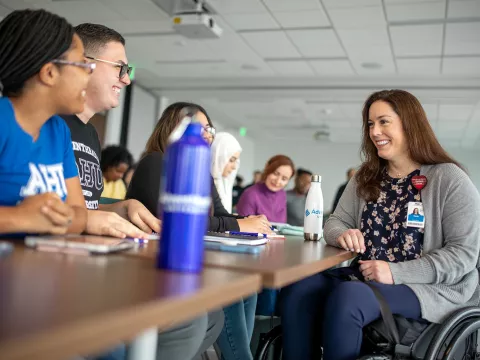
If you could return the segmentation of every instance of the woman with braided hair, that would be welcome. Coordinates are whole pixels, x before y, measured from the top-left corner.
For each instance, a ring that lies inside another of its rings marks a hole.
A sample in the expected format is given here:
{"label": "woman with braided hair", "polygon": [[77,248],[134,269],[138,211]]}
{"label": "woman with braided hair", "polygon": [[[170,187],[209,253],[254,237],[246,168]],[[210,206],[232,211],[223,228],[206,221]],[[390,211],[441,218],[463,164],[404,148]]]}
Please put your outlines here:
{"label": "woman with braided hair", "polygon": [[62,234],[68,232],[81,233],[85,228],[87,214],[73,153],[69,129],[62,119],[55,115],[59,113],[77,113],[83,111],[85,91],[91,73],[96,65],[85,62],[83,45],[73,28],[65,19],[44,10],[23,10],[10,13],[0,24],[0,214],[0,237],[14,234],[37,233]]}

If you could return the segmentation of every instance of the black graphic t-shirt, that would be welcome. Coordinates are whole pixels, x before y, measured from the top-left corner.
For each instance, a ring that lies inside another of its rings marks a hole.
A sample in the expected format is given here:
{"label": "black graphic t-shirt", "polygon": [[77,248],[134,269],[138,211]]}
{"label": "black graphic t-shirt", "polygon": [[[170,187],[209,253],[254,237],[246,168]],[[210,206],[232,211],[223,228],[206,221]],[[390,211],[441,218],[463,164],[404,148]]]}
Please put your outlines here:
{"label": "black graphic t-shirt", "polygon": [[93,125],[89,123],[85,124],[75,115],[61,115],[69,127],[71,132],[72,144],[74,152],[80,180],[87,209],[98,209],[100,196],[103,190],[103,178],[100,164],[101,148],[97,133]]}

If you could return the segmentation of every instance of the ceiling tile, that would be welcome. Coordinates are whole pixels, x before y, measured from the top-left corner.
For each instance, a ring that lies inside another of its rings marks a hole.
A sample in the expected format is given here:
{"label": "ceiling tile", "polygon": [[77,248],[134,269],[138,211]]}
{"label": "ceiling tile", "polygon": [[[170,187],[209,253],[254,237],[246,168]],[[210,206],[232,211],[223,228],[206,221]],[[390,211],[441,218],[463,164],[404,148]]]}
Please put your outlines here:
{"label": "ceiling tile", "polygon": [[386,24],[385,15],[381,6],[368,6],[364,7],[344,8],[338,8],[326,9],[334,26],[339,29],[342,28],[362,28],[375,27]]}
{"label": "ceiling tile", "polygon": [[256,13],[267,12],[267,10],[263,4],[260,0],[244,0],[240,1],[236,0],[208,0],[208,3],[217,11],[221,14],[251,13]]}
{"label": "ceiling tile", "polygon": [[[127,49],[131,57],[147,59],[154,61],[180,61],[180,62],[197,60],[202,61],[214,61],[225,60],[219,55],[199,40],[186,39],[178,35],[169,35],[167,36],[137,37],[132,37],[127,39]],[[146,46],[146,44],[152,44],[153,42],[156,46]]]}
{"label": "ceiling tile", "polygon": [[36,8],[41,8],[57,14],[65,18],[75,25],[85,22],[100,22],[111,20],[118,20],[121,16],[119,13],[99,2],[89,2],[87,6],[83,0],[75,0],[60,2],[54,2],[50,1],[46,2],[41,2],[37,0],[32,5]]}
{"label": "ceiling tile", "polygon": [[446,0],[441,0],[443,1],[412,3],[386,4],[387,17],[388,21],[409,21],[422,20],[445,19]]}
{"label": "ceiling tile", "polygon": [[398,69],[399,74],[412,75],[440,75],[440,65],[441,61],[440,57],[435,59],[397,59],[396,61]]}
{"label": "ceiling tile", "polygon": [[322,0],[322,1],[324,5],[327,9],[342,8],[360,7],[369,6],[381,6],[381,0]]}
{"label": "ceiling tile", "polygon": [[250,30],[273,29],[279,29],[280,27],[273,17],[267,12],[263,13],[235,14],[227,14],[222,17],[236,30]]}
{"label": "ceiling tile", "polygon": [[396,56],[423,56],[428,55],[441,56],[443,33],[443,25],[414,25],[412,26],[390,26],[390,31],[392,39],[394,51]]}
{"label": "ceiling tile", "polygon": [[120,0],[99,0],[107,7],[118,13],[128,20],[155,20],[164,19],[166,20],[170,18],[161,8],[150,1],[142,1]]}
{"label": "ceiling tile", "polygon": [[343,44],[347,50],[352,49],[362,49],[368,52],[368,47],[374,46],[375,47],[379,47],[383,46],[388,48],[387,51],[389,51],[390,43],[386,27],[376,27],[374,28],[352,29],[338,29],[337,32]]}
{"label": "ceiling tile", "polygon": [[424,3],[428,3],[441,1],[443,0],[384,0],[386,4],[394,4],[407,3],[411,4]]}
{"label": "ceiling tile", "polygon": [[396,72],[395,64],[391,53],[383,47],[373,46],[368,48],[368,50],[364,49],[347,49],[347,52],[357,74],[377,76],[388,74],[395,74]]}
{"label": "ceiling tile", "polygon": [[449,75],[480,76],[480,56],[478,57],[454,58],[450,58],[444,57],[443,63],[442,74]]}
{"label": "ceiling tile", "polygon": [[[114,20],[103,21],[102,24],[106,26],[114,29],[119,32],[126,37],[132,34],[145,34],[166,33],[171,32],[173,36],[175,33],[172,27],[172,22],[169,20],[134,20],[128,21],[116,19]],[[148,37],[145,37],[145,40],[148,41]]]}
{"label": "ceiling tile", "polygon": [[295,47],[283,31],[266,31],[262,32],[255,32],[243,33],[242,36],[253,49],[264,58],[300,58],[301,56]]}
{"label": "ceiling tile", "polygon": [[312,27],[321,27],[330,26],[330,23],[324,11],[321,8],[316,10],[300,11],[278,12],[273,13],[274,16],[283,28],[289,28]]}
{"label": "ceiling tile", "polygon": [[295,1],[289,0],[263,0],[264,4],[273,12],[290,11],[313,10],[317,10],[320,9],[320,2],[317,0],[293,0]]}
{"label": "ceiling tile", "polygon": [[205,63],[183,64],[178,63],[176,64],[159,64],[156,69],[153,69],[156,74],[162,77],[178,77],[201,78],[213,77],[217,78],[222,77],[242,77],[240,78],[248,77],[269,76],[274,75],[273,71],[267,67],[265,69],[249,70],[245,70],[236,64],[228,63]]}
{"label": "ceiling tile", "polygon": [[222,56],[224,59],[235,62],[244,62],[263,63],[263,59],[248,45],[244,39],[235,33],[228,33],[217,39],[204,40],[201,42],[213,52]]}
{"label": "ceiling tile", "polygon": [[288,76],[297,75],[301,76],[306,75],[316,75],[312,69],[306,61],[267,61],[267,64],[277,73],[281,75],[286,75]]}
{"label": "ceiling tile", "polygon": [[[439,117],[440,123],[445,122],[461,121],[465,121],[465,122],[469,120],[473,110],[473,105],[454,105],[440,104],[439,109]],[[443,127],[444,129],[450,125],[444,124]]]}
{"label": "ceiling tile", "polygon": [[473,22],[469,23],[459,23],[447,24],[446,30],[445,51],[445,55],[455,55],[476,54],[480,54],[480,22]]}
{"label": "ceiling tile", "polygon": [[315,60],[309,62],[314,69],[317,74],[323,76],[350,76],[355,74],[348,60]]}
{"label": "ceiling tile", "polygon": [[465,0],[463,1],[450,1],[448,8],[448,18],[471,18],[473,14],[473,16],[480,16],[480,1],[476,0]]}
{"label": "ceiling tile", "polygon": [[341,57],[346,56],[333,30],[327,29],[321,29],[319,30],[287,30],[286,32],[292,41],[299,50],[303,56],[308,57],[326,57],[324,58]]}

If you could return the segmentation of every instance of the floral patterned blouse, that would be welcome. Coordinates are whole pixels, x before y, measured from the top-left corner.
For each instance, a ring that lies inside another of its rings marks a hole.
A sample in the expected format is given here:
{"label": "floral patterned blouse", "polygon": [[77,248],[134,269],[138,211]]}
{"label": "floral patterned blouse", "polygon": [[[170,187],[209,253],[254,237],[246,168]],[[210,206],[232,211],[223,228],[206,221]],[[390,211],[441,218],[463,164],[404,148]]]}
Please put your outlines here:
{"label": "floral patterned blouse", "polygon": [[422,257],[424,229],[409,227],[406,226],[407,218],[408,202],[421,202],[421,197],[419,191],[412,186],[411,179],[414,176],[419,175],[420,170],[416,170],[405,177],[400,179],[391,178],[385,170],[384,175],[384,179],[381,183],[381,192],[377,201],[373,201],[367,202],[363,210],[361,222],[361,230],[365,239],[366,250],[362,257],[363,260],[381,260],[389,262],[399,262],[416,259]]}

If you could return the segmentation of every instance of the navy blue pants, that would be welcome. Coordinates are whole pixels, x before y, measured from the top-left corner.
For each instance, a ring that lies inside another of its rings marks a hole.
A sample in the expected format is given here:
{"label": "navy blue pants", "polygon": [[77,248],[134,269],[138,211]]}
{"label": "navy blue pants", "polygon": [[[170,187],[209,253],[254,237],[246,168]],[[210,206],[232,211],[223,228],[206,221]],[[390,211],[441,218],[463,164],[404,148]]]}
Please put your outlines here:
{"label": "navy blue pants", "polygon": [[[381,316],[379,304],[372,290],[361,281],[347,281],[337,275],[348,268],[331,270],[325,273],[320,273],[288,286],[282,289],[280,295],[280,309],[282,322],[284,351],[283,355],[285,360],[301,360],[320,359],[322,346],[325,360],[355,360],[360,353],[362,341],[362,328]],[[419,302],[413,291],[405,285],[389,285],[372,282],[382,293],[389,305],[392,313],[416,320],[421,320],[421,310]]]}

